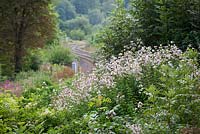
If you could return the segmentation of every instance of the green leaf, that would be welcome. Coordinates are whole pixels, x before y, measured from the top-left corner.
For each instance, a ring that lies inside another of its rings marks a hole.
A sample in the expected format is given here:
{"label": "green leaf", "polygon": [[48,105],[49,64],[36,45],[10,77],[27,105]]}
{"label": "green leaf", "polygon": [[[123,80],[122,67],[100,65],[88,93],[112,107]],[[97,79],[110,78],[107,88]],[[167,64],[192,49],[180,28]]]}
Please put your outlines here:
{"label": "green leaf", "polygon": [[150,87],[145,90],[153,95],[155,95],[159,94],[159,89],[158,91],[154,85],[151,85]]}

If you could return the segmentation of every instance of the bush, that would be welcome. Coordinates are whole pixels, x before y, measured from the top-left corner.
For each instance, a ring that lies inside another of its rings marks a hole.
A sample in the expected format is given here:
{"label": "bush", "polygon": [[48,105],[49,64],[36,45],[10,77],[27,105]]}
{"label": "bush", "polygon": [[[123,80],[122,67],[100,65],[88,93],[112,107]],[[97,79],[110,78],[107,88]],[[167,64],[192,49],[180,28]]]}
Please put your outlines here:
{"label": "bush", "polygon": [[42,63],[42,60],[37,52],[31,51],[30,51],[28,55],[25,56],[23,60],[24,60],[23,69],[25,71],[27,71],[32,70],[37,71]]}
{"label": "bush", "polygon": [[19,107],[18,102],[15,98],[8,94],[0,94],[0,133],[4,133],[13,132],[15,128],[12,126],[16,126],[17,128],[17,119],[14,117],[18,114],[15,114],[19,111]]}
{"label": "bush", "polygon": [[[98,125],[97,129],[102,127],[101,131],[107,133],[106,126],[110,122],[104,113],[98,111],[100,105],[102,110],[109,111],[117,107],[113,112],[122,119],[126,116],[130,116],[128,123],[137,125],[141,124],[142,130],[145,133],[162,133],[169,132],[167,133],[177,132],[182,128],[187,126],[192,127],[200,127],[200,108],[198,105],[200,97],[199,87],[200,77],[199,66],[197,60],[198,52],[192,49],[189,49],[184,53],[175,46],[170,46],[164,47],[160,46],[159,48],[143,47],[136,52],[134,48],[129,51],[122,53],[117,57],[113,57],[108,61],[102,61],[95,66],[98,68],[88,75],[81,75],[78,79],[73,82],[74,88],[78,90],[65,89],[61,92],[59,101],[65,102],[61,107],[70,108],[71,105],[67,102],[72,99],[74,103],[79,103],[84,100],[89,100],[89,105],[92,105],[91,111],[97,111],[94,125]],[[107,104],[104,104],[105,98],[109,98],[111,102]],[[94,98],[99,95],[104,97],[98,97]],[[111,130],[110,131],[115,132],[115,130]],[[138,119],[139,116],[142,119]]]}
{"label": "bush", "polygon": [[116,85],[114,88],[106,89],[108,88],[103,89],[102,94],[112,100],[112,103],[108,105],[110,106],[108,107],[114,107],[117,105],[119,105],[118,109],[115,112],[119,115],[123,116],[128,115],[133,116],[137,110],[138,104],[143,104],[147,98],[147,97],[140,88],[140,83],[134,78],[136,77],[132,75],[129,75],[117,78],[116,77],[115,83],[116,81]]}
{"label": "bush", "polygon": [[51,78],[49,73],[38,71],[34,72],[36,71],[30,71],[26,72],[21,72],[16,75],[15,82],[17,82],[24,88],[35,88],[38,84],[39,86],[41,82],[50,81],[52,81],[52,78]]}
{"label": "bush", "polygon": [[7,77],[2,75],[3,69],[2,70],[3,66],[4,65],[0,64],[0,82],[2,82],[8,79]]}
{"label": "bush", "polygon": [[43,83],[42,87],[40,87],[24,92],[23,97],[17,98],[8,94],[0,94],[0,119],[1,117],[0,124],[0,133],[44,133],[53,129],[55,132],[60,128],[59,125],[64,122],[66,118],[71,119],[71,116],[68,116],[67,111],[56,111],[49,106],[50,101],[53,94],[54,94],[53,90],[52,85],[44,85]]}
{"label": "bush", "polygon": [[88,15],[90,23],[90,24],[95,25],[100,24],[104,18],[103,14],[100,10],[97,9],[89,11]]}
{"label": "bush", "polygon": [[53,64],[69,65],[70,65],[73,59],[73,57],[69,49],[69,48],[64,47],[60,45],[56,45],[58,46],[53,46],[48,49],[47,54],[48,52],[47,56],[49,57],[47,57],[49,62]]}
{"label": "bush", "polygon": [[66,21],[63,22],[63,20],[60,25],[61,29],[67,33],[67,35],[71,36],[69,37],[74,37],[75,39],[75,36],[72,36],[71,31],[73,31],[74,29],[74,31],[78,30],[79,31],[80,29],[81,33],[84,33],[84,35],[89,35],[91,32],[91,26],[87,17],[85,16],[80,16],[78,17],[77,17],[73,19]]}
{"label": "bush", "polygon": [[[0,128],[2,133],[48,133],[52,134],[57,133],[133,133],[137,134],[144,133],[181,133],[191,131],[199,132],[200,124],[200,108],[199,104],[200,96],[200,78],[199,65],[197,61],[198,51],[190,49],[183,53],[176,46],[162,47],[155,49],[148,47],[143,47],[137,51],[128,51],[118,56],[118,58],[114,57],[107,61],[103,61],[95,65],[97,67],[91,74],[81,75],[73,81],[71,79],[58,84],[52,83],[48,78],[40,79],[39,74],[34,76],[39,80],[37,84],[31,87],[25,87],[22,97],[18,98],[7,94],[0,94]],[[31,77],[27,73],[20,76],[25,79]],[[60,67],[56,65],[55,69],[59,72]]]}
{"label": "bush", "polygon": [[7,79],[5,78],[12,79],[14,78],[14,67],[12,63],[11,64],[12,59],[9,59],[8,61],[8,59],[4,61],[1,61],[2,65],[1,63],[1,75],[2,77],[0,78],[2,81]]}
{"label": "bush", "polygon": [[35,87],[26,88],[23,93],[23,97],[26,98],[23,100],[27,102],[26,103],[38,102],[34,105],[37,105],[38,108],[47,107],[50,105],[52,96],[56,94],[56,88],[51,82],[47,81],[42,81],[44,82],[40,81],[42,82],[40,83]]}
{"label": "bush", "polygon": [[74,71],[69,67],[62,67],[61,69],[55,72],[53,72],[53,78],[57,80],[65,79],[70,78],[72,78],[74,75]]}
{"label": "bush", "polygon": [[74,40],[83,40],[85,38],[85,34],[82,30],[78,29],[79,30],[72,30],[70,33],[70,38]]}
{"label": "bush", "polygon": [[[190,49],[183,54],[183,56],[189,58],[187,59],[185,58],[181,60],[170,60],[157,68],[151,68],[151,72],[148,68],[146,68],[144,75],[143,79],[142,77],[143,85],[145,85],[146,91],[148,95],[148,101],[146,109],[144,113],[147,118],[146,120],[152,122],[156,123],[160,128],[158,129],[157,127],[153,128],[147,128],[146,131],[155,131],[159,132],[159,130],[165,128],[165,132],[178,132],[181,127],[185,127],[186,125],[192,127],[200,127],[200,109],[199,102],[200,96],[199,87],[200,79],[197,61],[197,57],[198,53],[195,51]],[[151,77],[145,77],[147,73],[145,73],[150,71]],[[151,83],[146,82],[150,81]]]}

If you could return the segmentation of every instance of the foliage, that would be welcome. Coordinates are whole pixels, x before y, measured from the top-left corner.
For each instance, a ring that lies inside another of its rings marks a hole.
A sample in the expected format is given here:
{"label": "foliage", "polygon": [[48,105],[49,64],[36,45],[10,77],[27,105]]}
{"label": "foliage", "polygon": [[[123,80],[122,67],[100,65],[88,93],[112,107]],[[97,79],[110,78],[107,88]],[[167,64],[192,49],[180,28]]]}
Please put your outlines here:
{"label": "foliage", "polygon": [[18,103],[12,96],[5,94],[0,94],[0,116],[1,114],[0,119],[0,132],[3,133],[7,133],[8,131],[12,132],[17,125],[16,122],[15,116],[19,109],[18,110],[19,105],[18,107]]}
{"label": "foliage", "polygon": [[[128,1],[118,0],[118,4],[113,16],[110,20],[111,22],[102,34],[101,40],[107,43],[104,46],[105,57],[96,63],[93,71],[89,74],[79,74],[74,77],[71,68],[64,66],[71,63],[73,57],[68,49],[58,44],[58,40],[51,42],[49,46],[43,50],[38,49],[37,53],[31,51],[29,56],[24,58],[26,72],[17,73],[15,81],[2,81],[0,84],[0,133],[48,133],[53,134],[58,133],[124,133],[143,134],[172,133],[199,133],[200,129],[200,72],[198,60],[199,51],[192,48],[183,51],[188,44],[193,42],[192,46],[197,47],[194,42],[198,40],[198,11],[198,1],[173,1],[160,1],[156,0],[148,1],[132,1],[132,7],[127,5]],[[60,12],[63,22],[64,30],[72,28],[65,32],[73,33],[71,31],[82,31],[85,35],[89,33],[87,27],[90,25],[88,19],[90,12],[104,10],[102,6],[112,1],[105,0],[91,1],[64,0],[60,2],[65,4],[58,8],[66,10],[64,6],[79,10],[78,12],[86,15],[79,17],[75,17],[71,20],[63,17],[70,12]],[[38,55],[41,58],[42,64],[36,72],[28,69],[34,67],[30,65]],[[187,44],[182,43],[175,45],[169,41],[179,42],[179,39]],[[192,34],[187,34],[188,26],[191,26]],[[7,51],[6,55],[12,54],[14,51]],[[5,56],[0,59],[7,63]],[[190,21],[190,13],[194,20]],[[5,48],[0,46],[0,51]],[[180,21],[174,22],[178,19],[183,19]],[[197,4],[189,5],[193,2]],[[101,12],[103,16],[106,12]],[[83,4],[85,1],[88,5]],[[186,13],[183,9],[187,9]],[[178,30],[174,25],[177,25]],[[164,46],[160,45],[161,42]]]}
{"label": "foliage", "polygon": [[28,85],[24,80],[28,81],[33,74],[25,72],[17,77],[23,88],[24,89],[20,97],[16,97],[7,93],[0,94],[0,132],[5,133],[9,133],[13,132],[18,133],[133,133],[137,134],[146,133],[178,133],[189,127],[188,130],[194,128],[198,131],[200,119],[200,112],[199,101],[200,97],[199,86],[199,68],[197,60],[198,52],[193,49],[189,49],[184,53],[175,46],[170,46],[166,47],[153,48],[149,47],[143,47],[136,51],[134,47],[129,51],[120,54],[118,58],[114,57],[108,61],[103,61],[96,65],[96,68],[92,74],[79,76],[75,79],[70,79],[55,83],[50,79],[48,74],[39,76],[38,74],[35,74],[35,79],[33,84],[28,86],[23,85]]}
{"label": "foliage", "polygon": [[28,88],[24,90],[23,94],[22,94],[25,99],[23,100],[27,102],[25,103],[30,103],[34,102],[35,103],[34,105],[39,108],[44,107],[46,107],[50,105],[51,101],[51,97],[55,94],[56,94],[56,92],[55,88],[50,81],[43,81],[43,82],[38,84],[38,86],[32,88]]}
{"label": "foliage", "polygon": [[199,25],[199,9],[200,5],[199,1],[186,1],[188,0],[180,1],[182,0],[174,1],[169,0],[161,1],[157,0],[145,1],[136,0],[130,1],[131,5],[128,9],[124,8],[122,0],[119,0],[117,9],[111,17],[109,25],[102,30],[99,37],[99,41],[104,43],[106,45],[103,47],[104,53],[107,57],[111,57],[111,55],[118,55],[123,48],[122,46],[131,45],[131,41],[139,45],[148,46],[159,46],[160,44],[165,45],[171,44],[175,43],[181,50],[185,51],[188,45],[193,45],[191,46],[199,51],[199,44],[200,37],[199,32],[200,34],[198,23]]}
{"label": "foliage", "polygon": [[56,9],[59,15],[60,19],[64,21],[72,19],[76,17],[75,7],[67,0],[63,1],[65,0],[61,1],[60,2],[56,7]]}
{"label": "foliage", "polygon": [[110,13],[114,7],[114,0],[105,0],[107,1],[101,0],[62,0],[59,2],[54,1],[55,7],[56,5],[56,10],[60,17],[60,21],[59,26],[60,24],[60,29],[64,32],[71,38],[70,34],[71,32],[72,31],[80,29],[80,30],[85,32],[84,37],[85,39],[85,36],[90,36],[91,34],[91,29],[93,29],[93,26],[97,25],[97,24],[102,26],[103,23],[110,14]]}
{"label": "foliage", "polygon": [[61,69],[54,71],[53,70],[53,74],[52,74],[54,79],[59,80],[70,78],[74,76],[74,72],[70,67],[64,66],[65,67],[61,67]]}
{"label": "foliage", "polygon": [[100,24],[102,21],[104,17],[100,10],[97,9],[95,10],[96,9],[89,11],[88,15],[90,24],[95,25]]}
{"label": "foliage", "polygon": [[50,126],[44,121],[47,120],[49,116],[53,119],[55,111],[51,108],[47,108],[49,103],[48,98],[50,99],[53,94],[51,85],[45,85],[43,84],[42,86],[35,89],[31,89],[28,94],[26,90],[23,97],[17,98],[8,94],[0,94],[0,98],[1,108],[0,106],[1,119],[0,132],[3,133],[14,133],[12,132],[19,133],[33,133],[46,132],[46,130],[48,126],[50,130]]}
{"label": "foliage", "polygon": [[140,86],[139,82],[135,79],[133,75],[128,75],[122,77],[116,78],[115,83],[116,81],[116,86],[113,88],[108,89],[106,88],[101,91],[101,95],[102,94],[107,97],[111,98],[111,102],[109,105],[109,107],[113,107],[118,106],[118,107],[115,111],[118,116],[124,116],[128,115],[131,116],[135,116],[137,111],[137,106],[139,109],[138,105],[142,105],[147,98],[146,96],[140,88]]}
{"label": "foliage", "polygon": [[[177,132],[182,128],[187,126],[199,128],[199,108],[198,104],[199,100],[199,69],[197,61],[198,51],[191,49],[189,49],[184,53],[175,46],[164,47],[160,46],[159,48],[143,47],[136,52],[134,48],[130,49],[135,52],[128,51],[119,55],[118,58],[114,57],[108,61],[103,61],[96,65],[97,69],[90,75],[83,75],[73,82],[73,86],[72,89],[66,88],[60,93],[54,104],[60,109],[70,108],[72,104],[76,103],[79,104],[83,101],[89,101],[89,105],[94,112],[97,118],[94,124],[98,126],[99,130],[103,132],[107,132],[101,126],[102,122],[105,127],[104,121],[109,124],[104,112],[98,112],[99,105],[103,108],[112,110],[115,107],[114,113],[118,116],[125,118],[125,116],[130,116],[129,124],[135,124],[140,126],[138,129],[146,133],[170,132]],[[103,103],[109,99],[109,103]],[[142,119],[135,120],[140,117]],[[115,130],[111,131],[115,133]],[[151,125],[144,125],[149,124]]]}
{"label": "foliage", "polygon": [[81,30],[79,29],[77,30],[72,30],[70,33],[70,38],[74,40],[83,40],[84,38],[85,33]]}
{"label": "foliage", "polygon": [[98,6],[99,2],[98,0],[95,1],[91,0],[83,0],[85,1],[81,0],[72,0],[72,2],[76,8],[76,12],[80,14],[87,14],[89,9],[92,9]]}
{"label": "foliage", "polygon": [[[50,5],[50,1],[43,0],[39,1],[11,1],[3,0],[0,4],[1,15],[0,17],[2,18],[0,24],[0,38],[1,46],[4,55],[7,56],[6,61],[10,61],[9,62],[10,65],[14,66],[14,70],[16,74],[17,73],[22,70],[22,59],[26,53],[26,49],[29,48],[34,48],[40,46],[44,46],[47,41],[52,39],[54,35],[56,28],[55,15],[52,6]],[[8,53],[9,51],[10,55]]]}
{"label": "foliage", "polygon": [[14,73],[14,65],[10,62],[12,59],[10,56],[12,53],[13,52],[8,49],[10,48],[5,48],[1,43],[0,45],[0,49],[2,46],[2,51],[0,52],[0,56],[1,72],[1,76],[3,77],[7,77],[12,78]]}
{"label": "foliage", "polygon": [[101,8],[102,11],[104,12],[105,16],[109,16],[111,13],[114,8],[115,10],[115,0],[100,0]]}
{"label": "foliage", "polygon": [[[196,1],[169,1],[171,0],[164,1],[159,1],[155,0],[146,2],[140,1],[135,1],[133,2],[133,6],[134,10],[132,11],[133,15],[137,21],[135,22],[139,24],[139,37],[141,38],[145,45],[153,44],[151,45],[167,44],[171,41],[179,45],[177,46],[183,50],[186,50],[188,44],[192,44],[194,48],[198,49],[199,43],[199,28],[198,28],[194,25],[191,24],[194,23],[198,23],[198,20],[193,20],[197,14],[193,15],[190,11],[192,10],[196,10],[198,12],[199,9],[195,7],[200,5],[200,3]],[[195,5],[197,6],[192,6]]]}
{"label": "foliage", "polygon": [[71,63],[73,59],[73,57],[69,49],[70,48],[66,48],[60,45],[56,45],[58,46],[53,46],[48,49],[47,52],[47,56],[48,56],[47,58],[50,63],[54,64],[58,64],[67,65],[71,64]]}
{"label": "foliage", "polygon": [[[199,93],[199,74],[197,66],[195,66],[197,63],[197,52],[192,50],[188,50],[184,55],[191,58],[190,60],[186,59],[181,60],[177,61],[172,60],[165,64],[163,64],[157,68],[154,68],[151,75],[155,82],[147,83],[148,78],[142,78],[142,80],[146,86],[146,91],[148,95],[148,105],[145,111],[144,110],[144,115],[148,118],[150,122],[153,122],[161,128],[146,128],[147,133],[151,131],[155,131],[157,132],[161,131],[168,132],[178,132],[180,128],[184,126],[183,123],[194,127],[199,127],[199,114],[200,108],[198,104],[200,96]],[[158,73],[152,73],[156,71]],[[149,71],[149,69],[144,71]],[[148,126],[151,127],[153,126]]]}
{"label": "foliage", "polygon": [[48,81],[52,81],[52,77],[49,76],[51,76],[50,73],[46,72],[38,71],[31,71],[33,70],[26,72],[21,72],[16,75],[15,82],[19,83],[23,88],[23,89],[26,88],[24,89],[29,88],[35,88],[43,82]]}
{"label": "foliage", "polygon": [[66,21],[62,21],[60,25],[60,26],[63,31],[64,29],[67,34],[68,35],[74,38],[76,38],[75,36],[71,36],[71,32],[74,31],[79,31],[77,30],[82,31],[80,32],[85,34],[83,35],[81,33],[81,37],[82,36],[89,34],[90,32],[90,27],[91,27],[89,23],[89,19],[88,21],[87,17],[83,16],[79,16],[81,17],[77,17],[73,19]]}
{"label": "foliage", "polygon": [[104,55],[107,57],[111,57],[109,56],[114,55],[117,56],[123,49],[125,44],[126,45],[130,45],[132,40],[133,42],[133,39],[135,43],[135,36],[133,32],[133,25],[134,25],[132,17],[127,15],[127,12],[125,8],[124,9],[124,5],[123,1],[119,1],[117,4],[117,8],[114,10],[112,15],[109,19],[109,23],[108,24],[100,33],[97,38],[97,42],[101,43],[102,41],[104,44],[104,46],[102,47]]}
{"label": "foliage", "polygon": [[42,63],[41,59],[40,58],[40,57],[36,51],[34,52],[35,51],[30,51],[29,54],[26,55],[23,59],[23,67],[22,67],[24,71],[34,70],[35,71],[39,70],[39,68]]}

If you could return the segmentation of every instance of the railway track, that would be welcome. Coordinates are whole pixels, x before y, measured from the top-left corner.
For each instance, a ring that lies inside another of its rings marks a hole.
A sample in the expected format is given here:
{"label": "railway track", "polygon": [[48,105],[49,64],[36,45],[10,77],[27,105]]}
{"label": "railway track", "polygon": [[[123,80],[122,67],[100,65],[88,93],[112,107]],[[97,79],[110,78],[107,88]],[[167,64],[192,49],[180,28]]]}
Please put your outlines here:
{"label": "railway track", "polygon": [[82,71],[81,72],[87,73],[92,71],[92,69],[94,66],[94,61],[91,55],[92,54],[86,51],[81,49],[80,46],[76,45],[72,45],[71,48],[72,52],[77,56],[79,57],[79,67],[80,67]]}
{"label": "railway track", "polygon": [[72,48],[71,48],[73,53],[79,57],[81,59],[87,60],[89,62],[93,64],[94,64],[94,61],[91,55],[92,54],[88,52],[81,49],[77,46],[72,46]]}

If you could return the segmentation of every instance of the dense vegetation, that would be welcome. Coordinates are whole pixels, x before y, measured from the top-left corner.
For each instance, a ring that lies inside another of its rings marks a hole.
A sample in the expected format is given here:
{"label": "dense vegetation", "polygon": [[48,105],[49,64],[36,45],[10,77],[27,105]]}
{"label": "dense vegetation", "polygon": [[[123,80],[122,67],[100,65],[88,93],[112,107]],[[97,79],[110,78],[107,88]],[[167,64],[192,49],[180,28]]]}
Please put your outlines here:
{"label": "dense vegetation", "polygon": [[139,45],[148,46],[155,46],[173,44],[175,43],[181,50],[185,50],[190,45],[200,51],[200,20],[199,18],[200,14],[199,10],[200,4],[199,0],[190,1],[186,0],[179,0],[175,1],[167,0],[154,0],[146,1],[136,0],[132,0],[128,9],[124,8],[124,2],[119,0],[118,5],[113,14],[110,18],[110,22],[107,26],[102,32],[99,36],[99,41],[105,44],[104,51],[109,58],[112,54],[117,55],[122,50],[124,45],[129,45],[133,42]]}
{"label": "dense vegetation", "polygon": [[12,75],[14,71],[16,74],[22,70],[23,58],[28,48],[32,48],[40,46],[44,46],[46,42],[51,40],[54,36],[56,28],[56,24],[52,7],[50,6],[50,2],[45,0],[37,1],[23,1],[15,0],[17,1],[7,0],[2,0],[0,4],[0,19],[1,17],[0,25],[0,39],[1,49],[0,58],[3,70],[2,73],[4,74],[8,74]]}
{"label": "dense vegetation", "polygon": [[103,23],[105,23],[106,18],[108,17],[114,7],[114,0],[60,0],[59,2],[55,0],[56,6],[56,11],[58,12],[60,20],[60,26],[61,30],[65,32],[67,35],[69,37],[76,40],[81,40],[85,39],[89,36],[92,36]]}
{"label": "dense vegetation", "polygon": [[[34,133],[63,134],[79,133],[110,134],[116,133],[145,134],[200,134],[200,66],[199,62],[200,34],[199,24],[200,8],[200,2],[196,0],[191,1],[187,0],[178,0],[174,1],[170,0],[117,0],[114,10],[112,4],[115,2],[111,0],[53,0],[55,6],[55,11],[50,0],[40,0],[36,1],[28,0],[23,1],[17,0],[2,0],[0,4],[0,79],[0,134],[20,133]],[[92,37],[100,44],[96,44],[101,48],[95,57],[97,59],[94,70],[88,74],[80,74],[74,75],[73,71],[69,66],[75,57],[66,46],[66,38],[60,31],[57,26],[57,20],[61,30],[65,32],[71,38],[77,40],[82,40],[96,28],[103,25],[101,32],[96,36]],[[56,15],[56,10],[59,16]]]}
{"label": "dense vegetation", "polygon": [[[134,48],[130,51],[120,54],[118,58],[114,57],[109,61],[103,61],[97,65],[96,71],[88,75],[82,75],[73,80],[70,79],[58,82],[60,83],[55,82],[55,76],[50,78],[49,72],[44,72],[44,74],[40,74],[28,76],[25,74],[19,74],[18,79],[18,83],[24,83],[21,97],[17,97],[13,94],[9,95],[9,89],[13,93],[17,94],[22,89],[21,85],[9,81],[2,83],[1,88],[5,92],[0,95],[0,104],[1,122],[0,127],[1,133],[8,133],[12,132],[19,133],[108,133],[164,133],[184,133],[188,131],[199,133],[200,120],[200,107],[199,103],[200,97],[199,87],[200,81],[200,74],[196,56],[198,55],[197,51],[190,49],[183,53],[175,46],[170,47],[161,47],[157,49],[146,47],[142,47],[139,51],[134,51]],[[54,74],[57,71],[53,70]]]}

